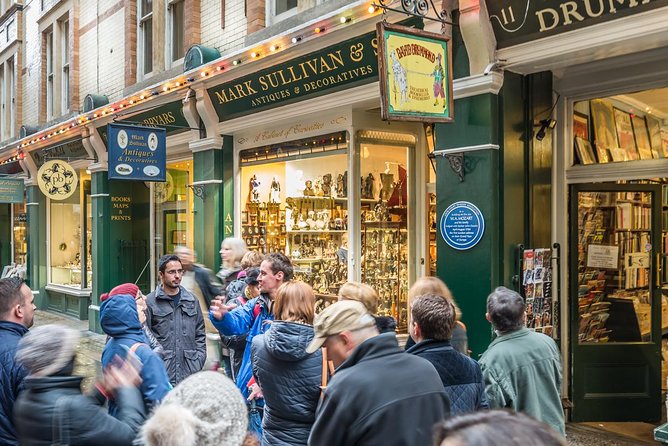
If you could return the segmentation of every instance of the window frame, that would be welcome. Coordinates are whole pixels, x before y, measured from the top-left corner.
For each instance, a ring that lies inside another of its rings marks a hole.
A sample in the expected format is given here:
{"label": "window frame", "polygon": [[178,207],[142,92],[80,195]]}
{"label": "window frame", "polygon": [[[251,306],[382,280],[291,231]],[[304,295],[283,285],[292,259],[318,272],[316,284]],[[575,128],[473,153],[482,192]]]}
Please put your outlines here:
{"label": "window frame", "polygon": [[54,102],[54,97],[55,93],[54,88],[54,64],[54,31],[52,27],[44,32],[45,56],[46,78],[45,76],[46,100],[46,120],[49,121],[55,117]]}
{"label": "window frame", "polygon": [[[153,0],[151,0],[151,11],[147,13],[144,13],[143,6],[143,0],[137,0],[137,69],[138,79],[146,78],[151,76],[154,70],[152,57],[153,41],[154,41],[153,28],[154,9]],[[150,51],[147,53],[150,55],[150,59],[147,59],[146,36],[146,29],[150,29]],[[150,60],[150,70],[146,72],[146,63]]]}
{"label": "window frame", "polygon": [[[186,0],[168,0],[166,5],[167,11],[166,17],[167,21],[166,26],[165,41],[166,59],[168,62],[168,68],[170,68],[183,63],[186,51],[185,44],[185,16]],[[178,35],[173,32],[175,24],[174,14],[178,5],[180,5],[182,9],[182,31],[181,33],[183,49],[183,55],[177,59],[174,59],[175,42],[174,38]]]}
{"label": "window frame", "polygon": [[69,16],[57,22],[60,29],[60,59],[59,63],[61,72],[60,93],[61,102],[60,107],[61,111],[61,115],[67,114],[70,110],[70,105],[69,101],[70,97],[70,34],[70,23]]}
{"label": "window frame", "polygon": [[[275,24],[298,14],[300,1],[297,0],[297,6],[280,13],[276,13],[277,6],[276,4],[278,0],[269,0],[266,4],[266,10],[267,26]],[[317,1],[317,5],[322,2]]]}

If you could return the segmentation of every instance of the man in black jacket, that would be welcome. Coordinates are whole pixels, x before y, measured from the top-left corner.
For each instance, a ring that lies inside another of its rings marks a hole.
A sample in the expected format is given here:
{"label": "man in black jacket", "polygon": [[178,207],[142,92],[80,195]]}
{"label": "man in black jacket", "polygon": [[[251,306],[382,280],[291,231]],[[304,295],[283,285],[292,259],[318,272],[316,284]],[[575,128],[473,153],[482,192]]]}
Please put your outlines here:
{"label": "man in black jacket", "polygon": [[308,444],[314,446],[380,445],[389,446],[426,446],[431,444],[433,424],[449,416],[449,402],[437,372],[428,361],[406,353],[398,347],[395,333],[379,334],[374,319],[359,301],[341,301],[333,304],[319,314],[314,323],[316,336],[307,349],[307,353],[314,353],[323,345],[337,370],[323,393],[322,402],[318,408]]}
{"label": "man in black jacket", "polygon": [[29,287],[20,278],[6,278],[0,280],[0,445],[19,446],[12,420],[12,414],[14,403],[27,373],[25,369],[15,361],[15,354],[20,340],[32,325],[35,311],[34,298]]}
{"label": "man in black jacket", "polygon": [[415,298],[412,302],[412,323],[410,331],[411,336],[418,343],[406,351],[425,359],[434,365],[440,377],[451,404],[452,416],[489,408],[480,367],[476,361],[454,349],[450,342],[454,326],[456,321],[455,308],[451,301],[442,296],[428,294]]}
{"label": "man in black jacket", "polygon": [[[138,372],[131,361],[121,361],[105,370],[105,379],[96,386],[90,396],[83,396],[80,389],[82,377],[72,376],[79,333],[66,327],[57,325],[46,325],[34,329],[20,341],[16,359],[30,372],[25,381],[25,389],[20,394],[14,407],[14,421],[20,444],[24,446],[36,446],[58,444],[74,446],[85,445],[130,446],[145,418],[145,411],[142,396],[136,386],[139,382]],[[102,406],[106,400],[105,395],[113,396],[118,407],[116,418],[108,414]]]}

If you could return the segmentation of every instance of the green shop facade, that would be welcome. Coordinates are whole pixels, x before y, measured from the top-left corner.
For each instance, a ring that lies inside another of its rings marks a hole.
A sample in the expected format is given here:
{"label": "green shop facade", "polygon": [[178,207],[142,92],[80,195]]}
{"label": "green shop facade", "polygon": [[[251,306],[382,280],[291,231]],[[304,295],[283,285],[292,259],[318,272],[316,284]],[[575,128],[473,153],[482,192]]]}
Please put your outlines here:
{"label": "green shop facade", "polygon": [[[599,249],[596,260],[588,262],[579,245],[586,221],[616,222],[616,216],[576,219],[590,203],[628,211],[657,229],[662,225],[661,190],[652,180],[666,176],[666,158],[640,159],[617,163],[580,163],[573,135],[575,114],[588,115],[585,139],[595,146],[594,116],[579,103],[657,85],[666,66],[660,26],[640,11],[625,11],[625,36],[616,15],[576,29],[540,22],[522,39],[506,38],[497,23],[518,16],[519,5],[502,6],[464,1],[453,14],[460,27],[453,27],[454,122],[440,124],[381,121],[374,19],[362,20],[255,61],[231,66],[238,54],[195,69],[170,82],[189,81],[189,87],[163,92],[154,85],[155,96],[143,105],[126,105],[122,113],[109,113],[76,128],[22,149],[27,213],[27,277],[41,307],[89,320],[90,329],[98,330],[99,295],[120,282],[137,282],[145,293],[156,285],[156,258],[182,244],[196,249],[199,261],[215,271],[220,267],[219,246],[225,237],[239,237],[258,252],[283,251],[293,259],[298,276],[316,289],[319,309],[330,304],[344,280],[360,280],[375,286],[382,300],[378,312],[396,317],[400,336],[406,335],[409,322],[407,290],[418,277],[435,274],[448,284],[462,310],[472,356],[477,359],[495,335],[485,317],[486,296],[499,284],[521,291],[534,311],[533,327],[555,338],[563,351],[564,375],[563,397],[571,401],[573,420],[651,420],[660,413],[661,345],[661,295],[654,279],[660,271],[661,230],[642,236],[644,255],[625,257],[624,248]],[[150,183],[107,180],[106,124],[114,119],[166,128],[168,182]],[[442,238],[441,217],[450,206],[461,201],[476,205],[486,223],[481,240],[469,249],[454,249]],[[78,189],[68,206],[46,198],[34,180],[43,158],[66,160],[79,174]],[[647,287],[650,298],[618,294],[601,298],[623,274],[609,267],[634,257],[638,276],[651,276],[651,283],[635,282],[633,288]],[[579,326],[603,307],[620,307],[589,330],[602,335],[637,322],[640,333],[585,342]],[[598,246],[630,243],[614,237],[623,227],[594,230]],[[645,25],[657,50],[648,50],[632,38]],[[649,69],[640,79],[624,66],[633,60]],[[68,283],[54,283],[55,268],[69,269]],[[603,289],[580,296],[590,281]],[[596,82],[592,72],[605,73],[608,84]],[[602,39],[599,46],[587,47],[587,37]],[[662,2],[651,12],[666,15]],[[303,67],[315,67],[307,80]],[[600,55],[625,53],[621,59]],[[537,273],[539,255],[545,272]],[[583,312],[583,304],[599,304]],[[539,28],[550,26],[547,38]],[[532,12],[528,17],[553,17]]]}

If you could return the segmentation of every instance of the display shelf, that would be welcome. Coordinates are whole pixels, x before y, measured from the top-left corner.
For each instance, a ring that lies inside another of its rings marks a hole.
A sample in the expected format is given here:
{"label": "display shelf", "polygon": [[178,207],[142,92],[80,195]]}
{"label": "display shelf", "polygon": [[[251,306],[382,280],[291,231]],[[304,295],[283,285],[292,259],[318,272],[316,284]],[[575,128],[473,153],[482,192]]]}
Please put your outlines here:
{"label": "display shelf", "polygon": [[321,234],[319,233],[326,234],[344,234],[348,232],[347,230],[320,230],[314,229],[316,230],[286,230],[287,235],[288,234]]}

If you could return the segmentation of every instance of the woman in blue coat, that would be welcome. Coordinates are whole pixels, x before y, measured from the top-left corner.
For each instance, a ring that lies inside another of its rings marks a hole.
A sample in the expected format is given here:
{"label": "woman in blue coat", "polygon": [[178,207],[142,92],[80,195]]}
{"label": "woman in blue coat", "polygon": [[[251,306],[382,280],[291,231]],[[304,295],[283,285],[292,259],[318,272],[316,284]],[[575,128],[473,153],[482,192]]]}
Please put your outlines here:
{"label": "woman in blue coat", "polygon": [[[160,402],[172,388],[162,359],[149,347],[149,341],[144,332],[139,317],[137,299],[144,299],[136,286],[132,284],[123,284],[113,289],[102,303],[100,310],[100,323],[103,330],[110,338],[105,347],[102,354],[102,367],[106,368],[112,361],[115,356],[125,358],[133,353],[142,364],[140,374],[142,381],[140,388],[147,411],[153,406]],[[109,414],[116,415],[116,406],[113,401],[109,401]]]}
{"label": "woman in blue coat", "polygon": [[322,359],[320,351],[310,355],[306,353],[306,347],[314,337],[313,321],[314,317],[315,299],[314,292],[310,286],[300,281],[285,282],[279,289],[274,304],[275,320],[268,331],[255,337],[252,342],[252,371],[265,397],[265,410],[263,420],[263,446],[272,445],[306,445],[313,422],[320,394]]}

